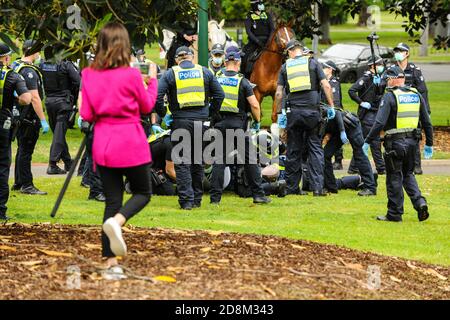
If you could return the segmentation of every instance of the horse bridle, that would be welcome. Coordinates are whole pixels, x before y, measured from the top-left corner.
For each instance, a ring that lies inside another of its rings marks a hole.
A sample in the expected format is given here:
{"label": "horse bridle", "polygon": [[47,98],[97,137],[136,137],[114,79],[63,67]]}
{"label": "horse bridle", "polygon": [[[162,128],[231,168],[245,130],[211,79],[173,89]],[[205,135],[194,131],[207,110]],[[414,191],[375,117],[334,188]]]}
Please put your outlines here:
{"label": "horse bridle", "polygon": [[274,36],[275,40],[275,44],[276,43],[278,48],[282,48],[277,51],[273,50],[272,50],[266,47],[263,48],[263,51],[267,51],[273,53],[278,54],[284,57],[285,55],[285,51],[281,42],[281,38],[280,34],[279,34],[281,30],[284,30],[288,39],[287,41],[288,43],[291,39],[287,27],[283,27],[278,30]]}

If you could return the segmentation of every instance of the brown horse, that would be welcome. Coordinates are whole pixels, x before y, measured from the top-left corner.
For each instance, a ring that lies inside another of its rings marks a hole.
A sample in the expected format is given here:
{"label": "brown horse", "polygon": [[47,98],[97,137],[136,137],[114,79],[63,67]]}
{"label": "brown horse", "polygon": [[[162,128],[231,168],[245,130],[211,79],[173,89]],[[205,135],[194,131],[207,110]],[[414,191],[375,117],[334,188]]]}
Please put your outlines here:
{"label": "brown horse", "polygon": [[284,60],[284,53],[287,43],[295,37],[295,33],[289,25],[280,25],[273,33],[269,44],[263,51],[261,55],[254,65],[250,78],[251,82],[257,85],[254,89],[255,96],[261,105],[264,97],[271,96],[273,100],[271,120],[274,124],[277,120],[277,113],[274,96],[276,91],[279,73]]}

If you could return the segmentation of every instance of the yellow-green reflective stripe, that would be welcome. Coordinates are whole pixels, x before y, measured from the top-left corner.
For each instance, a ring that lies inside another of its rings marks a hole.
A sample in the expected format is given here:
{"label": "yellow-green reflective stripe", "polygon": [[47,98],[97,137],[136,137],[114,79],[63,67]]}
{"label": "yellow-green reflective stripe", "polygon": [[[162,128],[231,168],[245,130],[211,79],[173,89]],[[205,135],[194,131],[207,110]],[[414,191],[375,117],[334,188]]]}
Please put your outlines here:
{"label": "yellow-green reflective stripe", "polygon": [[397,106],[397,120],[396,118],[397,129],[408,128],[417,128],[419,120],[420,104],[420,98],[416,90],[405,91],[398,89],[393,91],[396,98]]}
{"label": "yellow-green reflective stripe", "polygon": [[311,89],[311,83],[309,69],[309,58],[305,57],[294,59],[289,59],[286,63],[286,69],[289,87],[291,93],[294,92],[309,90]]}
{"label": "yellow-green reflective stripe", "polygon": [[6,79],[8,74],[11,70],[5,67],[3,67],[0,72],[1,72],[0,77],[0,108],[2,107],[3,99],[4,88],[6,81]]}
{"label": "yellow-green reflective stripe", "polygon": [[181,108],[195,106],[203,107],[206,98],[204,84],[204,78],[202,66],[196,65],[192,68],[184,69],[178,66],[173,67],[176,82],[177,92],[177,97],[180,107]]}
{"label": "yellow-green reflective stripe", "polygon": [[262,20],[260,19],[264,20],[268,18],[267,14],[264,11],[261,15],[253,14],[255,13],[251,14],[252,21],[253,20]]}
{"label": "yellow-green reflective stripe", "polygon": [[218,81],[222,88],[225,94],[225,98],[222,104],[220,111],[225,112],[229,112],[238,113],[239,111],[238,105],[239,95],[239,91],[242,78],[241,76],[228,77],[224,75],[220,75],[218,78]]}

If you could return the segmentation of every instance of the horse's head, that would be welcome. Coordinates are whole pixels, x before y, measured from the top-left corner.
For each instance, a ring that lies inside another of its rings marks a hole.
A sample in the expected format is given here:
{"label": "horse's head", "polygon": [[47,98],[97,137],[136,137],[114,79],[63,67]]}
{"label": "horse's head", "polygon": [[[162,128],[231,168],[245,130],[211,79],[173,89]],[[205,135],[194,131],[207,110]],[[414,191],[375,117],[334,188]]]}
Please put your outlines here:
{"label": "horse's head", "polygon": [[272,43],[276,44],[277,50],[278,52],[282,52],[286,49],[287,43],[291,40],[295,38],[295,33],[292,28],[288,25],[279,25],[275,31],[274,32],[272,38]]}
{"label": "horse's head", "polygon": [[209,39],[209,43],[210,49],[213,45],[218,44],[222,44],[225,48],[225,45],[227,41],[227,34],[225,30],[223,28],[224,24],[224,20],[223,20],[219,23],[214,20],[210,20],[208,24]]}

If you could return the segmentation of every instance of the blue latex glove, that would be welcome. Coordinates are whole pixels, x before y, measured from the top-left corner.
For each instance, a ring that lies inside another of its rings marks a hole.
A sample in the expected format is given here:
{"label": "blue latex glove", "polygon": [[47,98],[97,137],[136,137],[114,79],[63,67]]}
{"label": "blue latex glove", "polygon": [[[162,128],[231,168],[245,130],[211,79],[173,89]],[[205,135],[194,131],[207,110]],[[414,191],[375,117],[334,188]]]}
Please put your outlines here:
{"label": "blue latex glove", "polygon": [[80,115],[77,120],[78,127],[81,128],[83,120]]}
{"label": "blue latex glove", "polygon": [[424,158],[427,159],[431,159],[433,155],[433,148],[434,147],[430,146],[425,145],[424,150]]}
{"label": "blue latex glove", "polygon": [[371,104],[368,102],[362,102],[360,105],[361,107],[368,110],[371,109]]}
{"label": "blue latex glove", "polygon": [[349,140],[348,139],[345,131],[341,131],[340,134],[340,138],[343,144],[348,144],[349,142]]}
{"label": "blue latex glove", "polygon": [[377,75],[373,77],[373,83],[376,85],[380,85],[381,81],[381,77],[378,75]]}
{"label": "blue latex glove", "polygon": [[255,134],[259,132],[260,130],[260,122],[253,121],[251,126],[251,130],[252,134]]}
{"label": "blue latex glove", "polygon": [[45,119],[41,120],[42,131],[44,135],[45,134],[49,131],[49,126],[46,120]]}
{"label": "blue latex glove", "polygon": [[368,154],[370,146],[368,143],[364,143],[362,147],[362,149],[364,153],[366,156],[367,158],[368,156]]}
{"label": "blue latex glove", "polygon": [[327,109],[327,116],[328,120],[331,120],[335,118],[336,113],[334,108],[332,107],[331,107]]}
{"label": "blue latex glove", "polygon": [[164,132],[164,131],[159,124],[154,124],[153,126],[152,124],[152,128],[151,126],[153,134],[155,134],[155,135],[160,133]]}
{"label": "blue latex glove", "polygon": [[173,118],[172,114],[166,114],[163,120],[165,123],[167,128],[170,127],[172,122],[173,122]]}
{"label": "blue latex glove", "polygon": [[284,109],[282,113],[278,115],[278,124],[279,128],[284,129],[286,129],[287,123],[287,117],[284,111]]}

